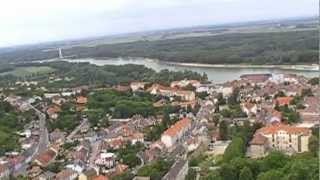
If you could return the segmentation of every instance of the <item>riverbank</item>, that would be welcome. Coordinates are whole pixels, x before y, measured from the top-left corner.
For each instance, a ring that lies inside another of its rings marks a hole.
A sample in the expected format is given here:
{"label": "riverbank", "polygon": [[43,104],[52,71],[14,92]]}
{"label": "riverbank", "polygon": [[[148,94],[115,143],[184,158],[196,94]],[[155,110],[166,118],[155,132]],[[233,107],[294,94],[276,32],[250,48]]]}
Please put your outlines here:
{"label": "riverbank", "polygon": [[319,65],[314,64],[310,65],[258,65],[238,64],[211,64],[191,63],[184,63],[174,62],[160,61],[156,60],[161,63],[165,63],[167,65],[175,66],[194,67],[213,68],[237,68],[235,69],[243,68],[262,69],[268,69],[273,68],[271,69],[287,70],[306,71],[319,71]]}
{"label": "riverbank", "polygon": [[[261,65],[239,64],[214,64],[192,63],[171,62],[155,59],[146,58],[140,57],[127,57],[111,58],[106,57],[102,58],[92,58],[70,59],[54,59],[39,61],[33,61],[36,62],[50,62],[60,60],[70,62],[89,62],[94,61],[99,62],[101,63],[92,63],[98,65],[110,64],[114,64],[114,62],[120,62],[119,65],[122,64],[126,64],[131,63],[136,64],[140,64],[139,61],[141,62],[144,61],[148,63],[154,63],[162,65],[179,67],[200,68],[213,68],[236,69],[275,69],[280,70],[301,71],[316,72],[320,70],[319,65],[315,64],[311,64],[287,65]],[[140,63],[143,64],[145,63]]]}

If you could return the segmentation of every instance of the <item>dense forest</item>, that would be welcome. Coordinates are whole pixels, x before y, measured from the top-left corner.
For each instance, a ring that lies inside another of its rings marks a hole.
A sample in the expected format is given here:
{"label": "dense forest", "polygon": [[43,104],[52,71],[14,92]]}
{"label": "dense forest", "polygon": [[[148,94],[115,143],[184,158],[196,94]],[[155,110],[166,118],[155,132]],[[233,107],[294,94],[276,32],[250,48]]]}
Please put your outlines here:
{"label": "dense forest", "polygon": [[[128,43],[110,44],[100,45],[88,47],[86,46],[77,46],[63,50],[65,56],[74,56],[78,58],[91,57],[140,57],[155,58],[163,61],[176,62],[219,64],[235,64],[239,63],[254,64],[304,64],[317,63],[318,57],[318,31],[292,31],[290,32],[256,33],[247,33],[227,34],[214,36],[194,37],[188,37],[177,39],[170,39],[151,41],[147,40]],[[43,48],[35,47],[28,49],[20,49],[13,51],[0,53],[0,60],[5,61],[27,61],[59,57],[57,51],[47,51]]]}

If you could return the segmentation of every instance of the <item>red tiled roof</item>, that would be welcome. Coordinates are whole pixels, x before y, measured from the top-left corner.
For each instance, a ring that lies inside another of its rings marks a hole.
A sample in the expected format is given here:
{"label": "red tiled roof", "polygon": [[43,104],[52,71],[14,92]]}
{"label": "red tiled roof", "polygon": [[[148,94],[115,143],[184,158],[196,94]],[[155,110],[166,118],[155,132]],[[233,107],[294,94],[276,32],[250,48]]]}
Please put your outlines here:
{"label": "red tiled roof", "polygon": [[58,106],[54,106],[52,107],[51,107],[47,109],[47,113],[49,116],[56,113],[60,112],[61,110]]}
{"label": "red tiled roof", "polygon": [[289,134],[308,134],[312,132],[309,129],[305,128],[292,126],[280,123],[275,123],[270,125],[257,130],[257,133],[268,134],[274,134],[278,132],[279,131],[284,131],[288,133]]}
{"label": "red tiled roof", "polygon": [[276,103],[277,101],[280,106],[289,105],[291,101],[293,98],[294,97],[277,97],[276,99]]}
{"label": "red tiled roof", "polygon": [[36,158],[36,160],[40,162],[41,164],[39,165],[43,166],[47,166],[51,160],[52,161],[55,158],[56,154],[53,150],[50,149],[43,153],[38,155]]}
{"label": "red tiled roof", "polygon": [[188,118],[184,118],[182,119],[177,122],[172,126],[166,130],[163,134],[166,135],[173,137],[177,135],[179,131],[180,131],[185,128],[191,124],[191,122]]}
{"label": "red tiled roof", "polygon": [[91,180],[109,180],[109,178],[105,176],[100,175],[95,177]]}

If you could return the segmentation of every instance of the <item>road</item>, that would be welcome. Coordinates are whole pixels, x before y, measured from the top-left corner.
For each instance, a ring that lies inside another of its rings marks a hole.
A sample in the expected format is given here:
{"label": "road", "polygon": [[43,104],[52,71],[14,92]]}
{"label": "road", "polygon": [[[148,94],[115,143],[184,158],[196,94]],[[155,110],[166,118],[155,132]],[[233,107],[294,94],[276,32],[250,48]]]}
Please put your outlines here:
{"label": "road", "polygon": [[22,155],[25,157],[25,161],[21,164],[21,166],[15,169],[13,173],[15,177],[16,176],[21,175],[26,175],[26,171],[32,161],[35,157],[37,155],[46,151],[49,144],[49,136],[48,131],[46,127],[46,118],[45,114],[40,111],[30,104],[29,103],[30,108],[34,110],[38,117],[39,121],[39,131],[40,129],[39,137],[39,141],[36,146],[34,146],[25,151]]}
{"label": "road", "polygon": [[138,170],[144,166],[145,164],[144,160],[141,155],[140,153],[142,152],[140,152],[135,155],[140,159],[140,165],[134,168],[132,171],[133,174],[137,174]]}
{"label": "road", "polygon": [[96,140],[98,141],[91,142],[92,151],[90,155],[89,162],[89,167],[94,167],[94,162],[96,158],[99,153],[99,147],[101,143],[101,140]]}
{"label": "road", "polygon": [[39,118],[39,126],[40,132],[39,137],[39,141],[37,149],[34,155],[36,155],[42,153],[46,151],[49,144],[49,135],[48,131],[46,127],[46,115],[34,107],[35,106],[30,105],[33,110],[35,111]]}
{"label": "road", "polygon": [[81,124],[76,127],[69,135],[66,139],[68,140],[66,141],[71,141],[74,136],[75,135],[76,135],[79,130],[88,122],[88,119],[84,119]]}

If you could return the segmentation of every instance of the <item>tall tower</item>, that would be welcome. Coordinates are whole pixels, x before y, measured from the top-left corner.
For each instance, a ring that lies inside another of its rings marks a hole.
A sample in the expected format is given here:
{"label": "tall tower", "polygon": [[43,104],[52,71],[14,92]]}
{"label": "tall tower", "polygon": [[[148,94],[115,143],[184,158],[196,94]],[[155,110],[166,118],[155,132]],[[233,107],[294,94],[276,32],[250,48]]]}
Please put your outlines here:
{"label": "tall tower", "polygon": [[63,59],[62,50],[61,48],[58,48],[59,54],[59,59]]}

